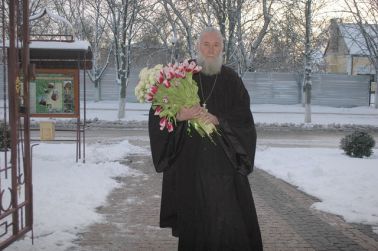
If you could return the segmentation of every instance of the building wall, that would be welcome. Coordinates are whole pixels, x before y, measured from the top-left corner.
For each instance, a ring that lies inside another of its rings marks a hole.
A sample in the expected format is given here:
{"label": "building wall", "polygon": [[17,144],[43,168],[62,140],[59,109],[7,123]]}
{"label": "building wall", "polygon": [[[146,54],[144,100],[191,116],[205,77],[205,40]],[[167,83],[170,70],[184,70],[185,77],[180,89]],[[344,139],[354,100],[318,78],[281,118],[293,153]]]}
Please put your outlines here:
{"label": "building wall", "polygon": [[331,73],[348,74],[348,56],[349,52],[344,40],[341,36],[340,30],[336,20],[332,19],[331,21],[330,36],[329,43],[324,55],[326,63],[326,72]]}
{"label": "building wall", "polygon": [[326,72],[328,73],[332,73],[347,74],[348,72],[347,67],[348,63],[348,59],[346,55],[340,55],[334,54],[330,55],[330,54],[326,56],[325,55],[326,67]]}
{"label": "building wall", "polygon": [[368,57],[364,56],[357,56],[343,55],[333,54],[329,54],[325,56],[326,65],[326,69],[327,73],[331,73],[346,74],[352,75],[371,74],[375,74],[375,70]]}
{"label": "building wall", "polygon": [[326,50],[324,56],[326,63],[326,73],[337,73],[353,75],[366,74],[375,74],[374,68],[367,56],[362,56],[350,55],[350,53],[344,39],[341,35],[339,24],[340,20],[336,19],[332,19],[330,26],[330,36],[328,45]]}
{"label": "building wall", "polygon": [[367,74],[375,74],[375,70],[368,57],[358,56],[353,56],[352,59],[352,75]]}

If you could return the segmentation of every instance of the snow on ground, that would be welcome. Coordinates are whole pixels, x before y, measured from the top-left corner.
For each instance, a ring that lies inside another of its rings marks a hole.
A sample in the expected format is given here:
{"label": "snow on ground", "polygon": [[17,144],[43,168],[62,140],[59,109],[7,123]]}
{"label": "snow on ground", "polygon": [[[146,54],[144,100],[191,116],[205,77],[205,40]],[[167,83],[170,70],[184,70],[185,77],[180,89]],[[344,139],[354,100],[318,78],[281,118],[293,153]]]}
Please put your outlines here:
{"label": "snow on ground", "polygon": [[100,215],[95,212],[95,208],[105,203],[105,199],[109,192],[117,186],[117,181],[112,177],[131,175],[142,175],[136,171],[118,162],[128,154],[145,152],[145,150],[131,145],[126,141],[108,145],[98,144],[87,145],[86,163],[75,162],[75,144],[43,143],[33,148],[33,171],[34,227],[34,246],[31,245],[30,233],[22,240],[16,242],[6,249],[23,251],[28,250],[65,250],[70,247],[78,232],[86,226],[92,223],[101,221]]}
{"label": "snow on ground", "polygon": [[256,166],[279,178],[284,180],[296,186],[301,190],[322,200],[312,205],[314,208],[343,216],[345,220],[349,222],[369,224],[378,226],[378,197],[377,193],[378,189],[378,149],[375,147],[375,153],[367,159],[351,158],[344,154],[342,150],[338,149],[316,148],[259,148],[256,154]]}
{"label": "snow on ground", "polygon": [[[33,150],[33,158],[34,208],[35,216],[34,233],[35,237],[34,246],[31,247],[30,234],[23,240],[17,242],[6,250],[64,250],[71,245],[76,233],[86,226],[102,219],[95,212],[95,208],[105,203],[106,195],[118,185],[112,177],[123,175],[138,175],[138,173],[117,162],[126,155],[146,151],[131,145],[126,141],[109,145],[99,144],[87,145],[86,164],[75,162],[75,153],[73,144],[52,144],[42,143]],[[373,230],[378,233],[378,162],[378,149],[374,148],[374,155],[368,158],[356,159],[345,156],[340,149],[328,148],[282,148],[272,147],[266,148],[258,147],[256,158],[256,166],[296,186],[307,193],[319,198],[321,202],[315,203],[312,207],[329,212],[341,215],[348,221],[373,225]],[[367,125],[376,128],[378,124],[378,110],[371,107],[339,108],[312,106],[313,118],[311,125],[335,126],[340,125]],[[256,123],[265,124],[276,124],[303,125],[304,115],[302,105],[283,106],[279,105],[251,105]],[[114,122],[119,121],[117,117],[118,102],[114,101],[87,102],[87,119]],[[126,118],[121,121],[137,121],[146,122],[150,104],[143,104],[127,103],[126,108]],[[47,120],[33,118],[34,121]]]}

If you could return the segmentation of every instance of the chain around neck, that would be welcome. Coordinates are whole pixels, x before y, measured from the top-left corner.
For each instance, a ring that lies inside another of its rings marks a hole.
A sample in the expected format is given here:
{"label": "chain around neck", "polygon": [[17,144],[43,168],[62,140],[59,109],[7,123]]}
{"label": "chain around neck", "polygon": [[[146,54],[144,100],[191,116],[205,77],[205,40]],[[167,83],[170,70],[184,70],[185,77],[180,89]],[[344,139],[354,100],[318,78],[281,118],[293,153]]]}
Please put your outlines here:
{"label": "chain around neck", "polygon": [[202,98],[203,102],[202,105],[206,110],[206,103],[211,96],[212,94],[217,81],[218,74],[215,75],[215,79],[210,92],[206,98],[205,100],[204,94],[202,82],[201,77],[201,73],[199,73],[199,79],[201,90]]}

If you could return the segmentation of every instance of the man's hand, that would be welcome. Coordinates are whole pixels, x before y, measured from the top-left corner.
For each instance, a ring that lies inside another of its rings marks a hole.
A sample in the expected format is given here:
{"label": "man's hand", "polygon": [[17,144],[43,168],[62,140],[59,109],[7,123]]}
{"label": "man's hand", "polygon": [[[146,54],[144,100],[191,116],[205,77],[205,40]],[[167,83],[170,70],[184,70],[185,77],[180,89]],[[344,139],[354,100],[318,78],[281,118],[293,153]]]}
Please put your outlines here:
{"label": "man's hand", "polygon": [[215,125],[219,125],[219,122],[216,116],[210,113],[204,108],[199,105],[195,105],[195,106],[188,108],[184,107],[177,113],[176,118],[178,121],[182,121],[194,119],[199,119],[206,123],[211,123]]}
{"label": "man's hand", "polygon": [[203,108],[198,104],[189,108],[184,107],[177,113],[176,118],[179,121],[183,121],[192,119],[199,118],[202,112],[203,112]]}
{"label": "man's hand", "polygon": [[219,125],[219,123],[218,118],[214,115],[210,113],[205,110],[201,113],[201,114],[199,118],[201,120],[205,122],[206,123],[211,123],[215,125]]}

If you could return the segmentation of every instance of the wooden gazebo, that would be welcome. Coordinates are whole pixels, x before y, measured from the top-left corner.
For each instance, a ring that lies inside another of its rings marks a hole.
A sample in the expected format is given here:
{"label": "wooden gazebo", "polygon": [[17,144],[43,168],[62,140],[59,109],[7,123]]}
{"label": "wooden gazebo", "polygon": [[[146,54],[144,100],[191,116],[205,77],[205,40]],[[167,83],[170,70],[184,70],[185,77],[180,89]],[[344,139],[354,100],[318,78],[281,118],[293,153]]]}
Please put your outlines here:
{"label": "wooden gazebo", "polygon": [[[33,67],[33,76],[29,86],[30,117],[60,118],[73,118],[77,119],[75,131],[76,133],[77,151],[76,160],[82,158],[81,149],[83,149],[83,160],[85,163],[85,132],[86,110],[86,82],[85,71],[92,68],[92,54],[89,42],[77,40],[69,36],[65,36],[65,40],[58,41],[55,34],[54,36],[46,36],[45,40],[34,40],[29,44],[30,52],[30,63]],[[42,130],[46,129],[41,127],[41,139],[48,139],[53,140],[53,137],[49,138],[48,132],[56,129],[47,127],[47,134]],[[60,131],[74,131],[70,129],[60,129]],[[84,70],[84,74],[80,77],[80,70]],[[53,40],[47,40],[49,38],[56,38]],[[80,89],[82,89],[82,95],[80,95]],[[83,109],[79,106],[83,104]],[[83,83],[79,83],[82,79]]]}

